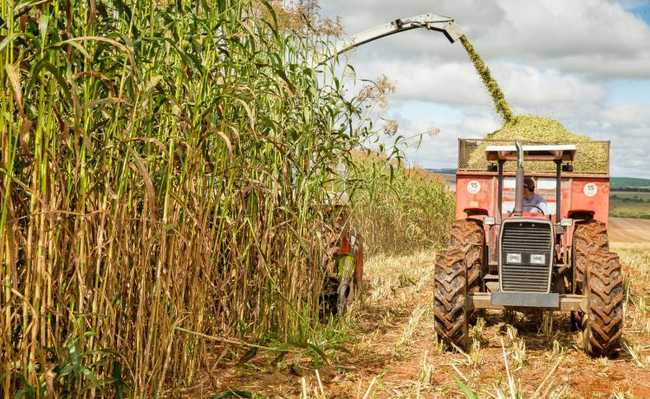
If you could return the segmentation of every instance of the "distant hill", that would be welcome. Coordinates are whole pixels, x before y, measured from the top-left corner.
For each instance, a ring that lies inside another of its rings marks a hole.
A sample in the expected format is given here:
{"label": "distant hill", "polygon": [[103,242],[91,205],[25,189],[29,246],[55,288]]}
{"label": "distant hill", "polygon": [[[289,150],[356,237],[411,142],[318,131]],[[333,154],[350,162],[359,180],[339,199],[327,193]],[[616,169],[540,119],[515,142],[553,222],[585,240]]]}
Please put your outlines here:
{"label": "distant hill", "polygon": [[612,190],[639,189],[650,189],[650,179],[640,178],[618,177],[612,177],[611,182],[611,186]]}
{"label": "distant hill", "polygon": [[454,168],[443,168],[441,169],[427,169],[428,171],[439,174],[448,175],[455,175],[456,173],[456,169]]}

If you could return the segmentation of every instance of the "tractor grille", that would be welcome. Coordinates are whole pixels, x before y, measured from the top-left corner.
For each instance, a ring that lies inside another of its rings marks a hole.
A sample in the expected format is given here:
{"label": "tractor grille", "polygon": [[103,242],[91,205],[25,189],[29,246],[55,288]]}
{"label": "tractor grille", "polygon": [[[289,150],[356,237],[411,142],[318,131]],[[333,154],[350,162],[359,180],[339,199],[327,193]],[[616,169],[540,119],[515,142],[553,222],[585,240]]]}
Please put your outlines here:
{"label": "tractor grille", "polygon": [[[543,221],[507,221],[502,225],[501,248],[501,287],[504,292],[548,292],[549,288],[550,269],[552,264],[552,235],[550,223]],[[539,260],[539,255],[544,255],[544,264],[535,264],[531,262],[531,255],[536,255]],[[520,254],[521,262],[508,262],[507,254]]]}

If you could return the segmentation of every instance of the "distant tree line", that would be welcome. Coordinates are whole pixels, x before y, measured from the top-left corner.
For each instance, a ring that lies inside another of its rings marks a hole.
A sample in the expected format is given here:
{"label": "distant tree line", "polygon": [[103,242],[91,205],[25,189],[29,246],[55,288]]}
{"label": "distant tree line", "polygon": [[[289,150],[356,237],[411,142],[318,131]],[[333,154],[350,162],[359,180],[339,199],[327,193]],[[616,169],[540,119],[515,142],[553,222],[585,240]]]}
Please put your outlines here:
{"label": "distant tree line", "polygon": [[612,191],[617,192],[619,191],[624,192],[650,192],[650,187],[614,187],[613,186]]}

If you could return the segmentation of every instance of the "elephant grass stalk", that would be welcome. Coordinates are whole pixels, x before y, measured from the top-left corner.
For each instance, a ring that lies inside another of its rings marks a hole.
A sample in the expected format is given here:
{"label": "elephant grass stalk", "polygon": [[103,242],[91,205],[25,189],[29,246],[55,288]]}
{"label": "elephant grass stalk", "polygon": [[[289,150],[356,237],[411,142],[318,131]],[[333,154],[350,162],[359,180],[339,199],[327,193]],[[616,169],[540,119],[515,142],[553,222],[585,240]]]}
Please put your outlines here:
{"label": "elephant grass stalk", "polygon": [[[0,220],[2,303],[0,307],[1,384],[3,397],[19,391],[43,397],[69,391],[74,397],[120,396],[127,389],[137,398],[164,394],[168,386],[191,386],[209,351],[200,335],[303,340],[318,324],[318,300],[326,264],[321,234],[332,220],[324,208],[327,182],[338,178],[332,166],[352,163],[352,151],[374,133],[364,125],[359,102],[344,98],[342,85],[330,62],[316,70],[310,65],[330,46],[328,38],[314,34],[306,26],[296,31],[276,24],[273,4],[252,1],[162,2],[127,1],[3,3],[0,36],[4,37],[0,63],[2,121],[0,125],[2,197]],[[198,334],[179,334],[179,328]]]}
{"label": "elephant grass stalk", "polygon": [[361,183],[355,195],[354,202],[355,210],[354,214],[355,220],[364,237],[364,244],[369,254],[404,254],[419,250],[428,249],[444,246],[448,237],[449,228],[454,218],[454,199],[442,177],[417,167],[407,167],[395,161],[388,162],[384,157],[362,155],[356,153],[357,161],[351,173],[352,178]]}

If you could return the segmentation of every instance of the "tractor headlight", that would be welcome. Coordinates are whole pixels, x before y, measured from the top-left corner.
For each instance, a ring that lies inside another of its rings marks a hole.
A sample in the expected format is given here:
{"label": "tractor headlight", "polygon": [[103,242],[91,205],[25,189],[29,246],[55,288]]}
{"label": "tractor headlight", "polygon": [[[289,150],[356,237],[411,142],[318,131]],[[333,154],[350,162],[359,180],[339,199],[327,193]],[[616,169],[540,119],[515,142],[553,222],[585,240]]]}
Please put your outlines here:
{"label": "tractor headlight", "polygon": [[506,262],[509,263],[521,263],[522,259],[522,257],[521,253],[507,253],[506,258]]}
{"label": "tractor headlight", "polygon": [[546,263],[545,256],[544,254],[531,254],[530,257],[530,263],[532,264],[543,265]]}

